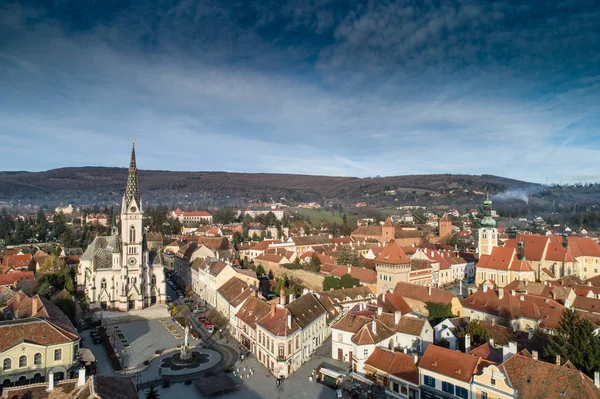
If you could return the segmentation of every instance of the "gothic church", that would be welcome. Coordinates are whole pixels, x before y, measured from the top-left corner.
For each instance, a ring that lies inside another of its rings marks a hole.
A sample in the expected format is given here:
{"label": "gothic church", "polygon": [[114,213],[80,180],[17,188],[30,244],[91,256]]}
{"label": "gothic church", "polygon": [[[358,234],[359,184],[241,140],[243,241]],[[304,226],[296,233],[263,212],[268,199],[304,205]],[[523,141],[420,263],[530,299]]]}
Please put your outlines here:
{"label": "gothic church", "polygon": [[143,220],[142,201],[138,191],[138,179],[135,154],[135,147],[133,145],[126,189],[122,202],[120,218],[121,227],[120,231],[113,225],[111,236],[97,236],[81,257],[77,275],[77,290],[86,294],[89,310],[104,309],[126,311],[133,309],[142,309],[157,303],[166,303],[166,288],[162,261],[160,253],[147,250]]}

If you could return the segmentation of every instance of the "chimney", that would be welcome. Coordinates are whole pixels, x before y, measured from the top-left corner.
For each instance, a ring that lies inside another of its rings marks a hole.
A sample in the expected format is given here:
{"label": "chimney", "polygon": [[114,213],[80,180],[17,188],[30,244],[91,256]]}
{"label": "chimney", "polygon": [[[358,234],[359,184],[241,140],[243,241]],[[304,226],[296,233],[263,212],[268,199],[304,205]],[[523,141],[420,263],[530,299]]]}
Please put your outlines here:
{"label": "chimney", "polygon": [[371,325],[372,332],[375,336],[376,332],[377,334],[376,329],[376,321],[374,320],[372,320]]}
{"label": "chimney", "polygon": [[590,288],[592,285],[591,280],[590,282],[589,280],[587,284]]}
{"label": "chimney", "polygon": [[82,387],[85,385],[86,379],[86,371],[85,367],[81,367],[79,370],[77,387]]}
{"label": "chimney", "polygon": [[491,320],[491,324],[493,327],[496,323],[496,320],[497,319],[493,318]]}
{"label": "chimney", "polygon": [[287,328],[291,330],[292,326],[292,316],[290,312],[288,310],[287,319]]}
{"label": "chimney", "polygon": [[525,299],[524,295],[520,295],[520,300],[522,301],[526,300]]}
{"label": "chimney", "polygon": [[385,303],[385,293],[383,293],[382,296],[382,302]]}
{"label": "chimney", "polygon": [[377,315],[380,316],[382,315],[382,308],[380,305],[377,309]]}
{"label": "chimney", "polygon": [[413,356],[415,365],[416,364],[418,363],[419,357],[417,353],[414,353]]}
{"label": "chimney", "polygon": [[408,351],[407,347],[403,347],[403,353],[406,354],[408,353]]}
{"label": "chimney", "polygon": [[471,337],[469,333],[468,332],[465,336],[465,353],[467,353],[470,351],[471,347]]}
{"label": "chimney", "polygon": [[509,359],[509,358],[517,353],[517,346],[516,342],[512,341],[509,341],[508,345],[502,347],[503,361],[505,361]]}
{"label": "chimney", "polygon": [[600,389],[600,372],[596,371],[594,373],[594,385],[598,388]]}
{"label": "chimney", "polygon": [[351,274],[351,267],[349,264],[348,269],[348,274]]}
{"label": "chimney", "polygon": [[502,300],[504,296],[504,292],[503,288],[499,288],[498,291],[498,296],[500,300]]}
{"label": "chimney", "polygon": [[286,303],[286,298],[284,288],[280,289],[280,303],[281,305],[285,305]]}
{"label": "chimney", "polygon": [[271,305],[270,315],[272,318],[275,314],[275,303],[272,302]]}
{"label": "chimney", "polygon": [[243,293],[245,288],[243,287],[241,287],[241,293]]}
{"label": "chimney", "polygon": [[430,286],[428,286],[428,295],[431,296],[432,292],[432,287]]}
{"label": "chimney", "polygon": [[556,365],[560,366],[561,364],[561,357],[560,355],[556,355]]}
{"label": "chimney", "polygon": [[394,312],[394,323],[396,326],[399,322],[401,318],[401,311],[398,310]]}
{"label": "chimney", "polygon": [[54,389],[54,374],[51,370],[48,375],[48,387],[47,391],[50,392],[52,392]]}
{"label": "chimney", "polygon": [[495,343],[494,338],[490,338],[489,340],[489,344],[493,347],[496,345],[494,345]]}
{"label": "chimney", "polygon": [[532,353],[532,357],[534,360],[538,360],[538,351],[533,350]]}
{"label": "chimney", "polygon": [[571,306],[571,301],[569,299],[565,299],[565,302],[564,307],[566,308],[570,308]]}
{"label": "chimney", "polygon": [[289,293],[288,303],[292,303],[294,299],[294,295],[292,292],[290,295]]}
{"label": "chimney", "polygon": [[487,286],[484,282],[483,288],[483,292],[486,293],[487,291]]}
{"label": "chimney", "polygon": [[516,292],[514,289],[512,290],[511,291],[511,295],[514,296],[515,296]]}
{"label": "chimney", "polygon": [[37,296],[33,296],[31,299],[32,308],[31,311],[31,317],[32,317],[36,316],[38,309],[38,300]]}

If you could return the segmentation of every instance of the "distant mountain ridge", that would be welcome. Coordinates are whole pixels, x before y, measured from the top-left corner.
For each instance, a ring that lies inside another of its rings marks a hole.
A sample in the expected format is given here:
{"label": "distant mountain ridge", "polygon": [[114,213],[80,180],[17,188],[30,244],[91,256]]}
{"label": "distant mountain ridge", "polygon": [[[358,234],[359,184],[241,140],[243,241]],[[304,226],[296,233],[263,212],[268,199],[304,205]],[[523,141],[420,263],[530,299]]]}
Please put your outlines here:
{"label": "distant mountain ridge", "polygon": [[[244,205],[250,200],[267,202],[278,201],[282,198],[291,203],[314,201],[319,202],[330,201],[345,204],[361,202],[377,206],[414,204],[430,205],[443,201],[448,202],[449,195],[459,202],[470,201],[482,202],[481,194],[475,195],[473,191],[497,193],[512,189],[540,191],[542,185],[491,175],[455,175],[449,174],[427,175],[412,175],[366,178],[263,173],[200,172],[189,172],[154,170],[139,170],[139,187],[145,203],[223,205]],[[103,167],[70,167],[38,172],[0,172],[0,201],[23,204],[47,204],[52,206],[59,203],[69,203],[81,205],[119,203],[125,189],[127,173],[127,168]]]}

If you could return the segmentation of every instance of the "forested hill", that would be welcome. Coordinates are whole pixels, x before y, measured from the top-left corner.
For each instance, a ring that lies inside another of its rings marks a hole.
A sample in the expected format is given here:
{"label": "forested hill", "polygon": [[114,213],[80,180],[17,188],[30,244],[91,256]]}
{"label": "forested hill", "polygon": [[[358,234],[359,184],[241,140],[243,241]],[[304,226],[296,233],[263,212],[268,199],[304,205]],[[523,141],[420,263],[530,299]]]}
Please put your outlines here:
{"label": "forested hill", "polygon": [[[167,204],[188,203],[207,205],[241,205],[253,201],[281,201],[292,203],[314,201],[322,203],[331,201],[348,205],[360,202],[375,206],[385,206],[405,204],[418,204],[427,205],[446,202],[466,203],[483,199],[472,191],[497,193],[512,189],[524,190],[532,192],[541,190],[540,185],[489,175],[415,175],[369,178],[253,173],[152,171],[142,170],[139,174],[140,191],[146,202]],[[46,204],[50,206],[69,203],[78,205],[103,204],[120,201],[126,182],[127,168],[80,167],[56,169],[42,172],[0,172],[0,201],[16,204]]]}
{"label": "forested hill", "polygon": [[[572,212],[585,212],[594,211],[600,202],[600,185],[594,184],[567,186],[546,186],[490,175],[413,175],[367,178],[258,173],[200,172],[157,171],[141,170],[139,174],[140,191],[146,203],[189,206],[245,206],[252,202],[282,202],[293,205],[302,202],[336,203],[348,206],[364,201],[368,207],[396,207],[402,205],[445,205],[462,209],[478,206],[483,200],[483,192],[489,192],[494,202],[494,207],[500,211],[514,216],[525,213]],[[126,184],[127,168],[86,167],[57,169],[41,172],[0,172],[0,201],[10,205],[44,205],[72,204],[79,206],[98,204],[103,205],[120,202]]]}

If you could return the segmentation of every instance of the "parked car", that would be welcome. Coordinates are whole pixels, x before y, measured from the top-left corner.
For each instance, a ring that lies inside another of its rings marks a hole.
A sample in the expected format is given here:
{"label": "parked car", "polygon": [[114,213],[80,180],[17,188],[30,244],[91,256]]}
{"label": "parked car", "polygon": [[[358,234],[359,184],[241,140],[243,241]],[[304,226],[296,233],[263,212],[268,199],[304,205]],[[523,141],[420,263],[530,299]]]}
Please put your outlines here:
{"label": "parked car", "polygon": [[99,337],[100,335],[99,331],[97,331],[99,330],[95,328],[91,330],[90,335],[92,338],[95,337]]}
{"label": "parked car", "polygon": [[206,321],[206,317],[204,316],[200,316],[198,319],[200,322],[205,323]]}
{"label": "parked car", "polygon": [[168,303],[172,302],[172,298],[169,296],[167,296],[166,299],[167,303]]}
{"label": "parked car", "polygon": [[208,332],[208,333],[212,334],[214,331],[214,327],[211,323],[210,325],[206,327]]}
{"label": "parked car", "polygon": [[92,338],[92,342],[95,344],[97,344],[101,343],[101,340],[99,336],[93,336]]}

